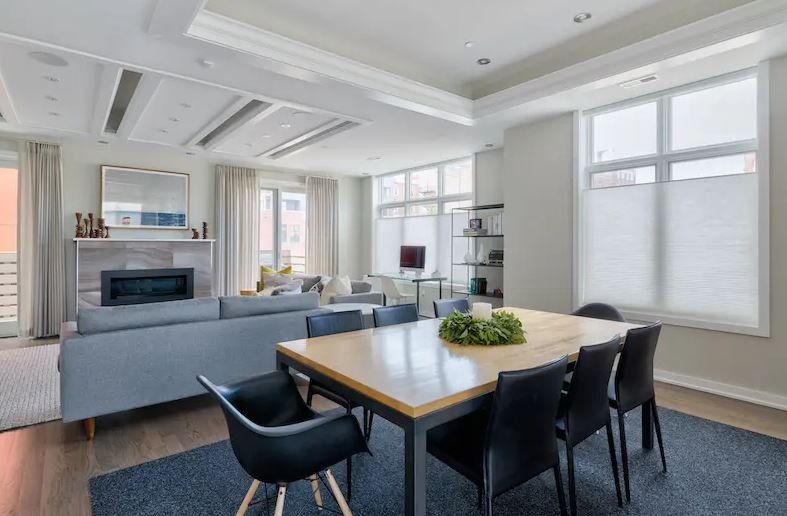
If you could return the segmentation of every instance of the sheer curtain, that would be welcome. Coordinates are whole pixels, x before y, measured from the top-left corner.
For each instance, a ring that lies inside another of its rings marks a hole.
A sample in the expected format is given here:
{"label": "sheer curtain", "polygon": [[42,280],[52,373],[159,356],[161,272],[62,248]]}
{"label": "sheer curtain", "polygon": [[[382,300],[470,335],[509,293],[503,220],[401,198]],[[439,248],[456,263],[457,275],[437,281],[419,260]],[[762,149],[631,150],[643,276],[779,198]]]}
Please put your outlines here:
{"label": "sheer curtain", "polygon": [[45,337],[59,334],[61,322],[65,319],[65,282],[62,178],[62,163],[60,145],[36,142],[26,142],[20,153],[19,197],[18,296],[18,321],[19,335],[25,337]]}
{"label": "sheer curtain", "polygon": [[260,191],[257,170],[248,168],[222,165],[216,165],[216,244],[217,252],[215,272],[218,295],[238,295],[242,288],[254,288],[259,277],[258,266],[260,222]]}
{"label": "sheer curtain", "polygon": [[330,178],[312,177],[306,177],[306,209],[307,213],[306,268],[311,273],[335,276],[338,270],[338,181]]}
{"label": "sheer curtain", "polygon": [[[374,271],[382,273],[391,273],[399,270],[400,246],[405,245],[426,246],[425,267],[425,273],[431,273],[438,270],[442,275],[448,276],[451,272],[452,254],[459,262],[467,251],[465,240],[451,238],[451,214],[444,215],[388,218],[377,218],[375,230]],[[456,227],[462,227],[466,222],[466,218],[457,221]],[[455,246],[452,253],[451,245]]]}

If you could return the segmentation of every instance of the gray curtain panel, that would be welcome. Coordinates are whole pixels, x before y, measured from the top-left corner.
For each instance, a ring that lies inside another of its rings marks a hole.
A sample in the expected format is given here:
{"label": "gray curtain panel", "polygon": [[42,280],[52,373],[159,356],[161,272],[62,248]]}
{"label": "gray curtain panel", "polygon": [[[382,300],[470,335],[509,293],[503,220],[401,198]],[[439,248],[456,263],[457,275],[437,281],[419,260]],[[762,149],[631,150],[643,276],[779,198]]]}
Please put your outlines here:
{"label": "gray curtain panel", "polygon": [[330,178],[314,177],[307,177],[306,182],[307,239],[306,244],[306,266],[309,273],[335,276],[338,271],[338,181]]}
{"label": "gray curtain panel", "polygon": [[257,170],[248,168],[222,165],[216,165],[215,207],[216,213],[216,286],[219,295],[239,295],[240,289],[255,288],[259,276],[258,257],[259,253],[260,193]]}
{"label": "gray curtain panel", "polygon": [[18,297],[18,321],[19,335],[25,337],[44,337],[57,335],[65,318],[65,279],[63,213],[62,168],[61,149],[59,145],[36,142],[26,142],[20,154],[19,196]]}

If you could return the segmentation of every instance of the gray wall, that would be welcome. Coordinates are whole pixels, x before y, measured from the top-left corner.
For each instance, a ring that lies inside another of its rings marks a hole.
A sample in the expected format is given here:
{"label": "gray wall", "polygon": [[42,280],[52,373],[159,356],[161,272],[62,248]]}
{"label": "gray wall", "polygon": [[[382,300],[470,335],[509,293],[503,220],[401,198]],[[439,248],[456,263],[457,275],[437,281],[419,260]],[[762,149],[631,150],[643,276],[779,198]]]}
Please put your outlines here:
{"label": "gray wall", "polygon": [[500,148],[475,154],[475,202],[477,205],[494,204],[503,202],[503,179],[504,157],[504,149]]}
{"label": "gray wall", "polygon": [[[505,283],[506,304],[565,312],[571,309],[573,187],[571,182],[573,146],[571,113],[521,127],[513,128],[505,132],[504,183],[507,222]],[[787,217],[787,145],[787,57],[771,62],[771,173],[770,177],[771,219],[770,249],[771,267],[771,338],[766,338],[673,326],[665,326],[656,356],[657,374],[662,378],[676,383],[777,406],[787,407],[787,319],[781,316],[787,311],[787,227],[782,223]],[[511,268],[512,263],[522,264]]]}

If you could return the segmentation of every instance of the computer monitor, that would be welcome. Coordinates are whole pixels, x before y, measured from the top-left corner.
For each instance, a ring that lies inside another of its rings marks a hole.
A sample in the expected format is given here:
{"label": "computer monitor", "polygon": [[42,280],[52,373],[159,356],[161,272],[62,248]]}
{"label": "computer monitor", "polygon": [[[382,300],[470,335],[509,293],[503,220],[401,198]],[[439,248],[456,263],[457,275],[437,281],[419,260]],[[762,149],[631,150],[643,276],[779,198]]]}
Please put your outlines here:
{"label": "computer monitor", "polygon": [[400,246],[400,270],[410,270],[423,271],[425,267],[425,256],[426,246]]}

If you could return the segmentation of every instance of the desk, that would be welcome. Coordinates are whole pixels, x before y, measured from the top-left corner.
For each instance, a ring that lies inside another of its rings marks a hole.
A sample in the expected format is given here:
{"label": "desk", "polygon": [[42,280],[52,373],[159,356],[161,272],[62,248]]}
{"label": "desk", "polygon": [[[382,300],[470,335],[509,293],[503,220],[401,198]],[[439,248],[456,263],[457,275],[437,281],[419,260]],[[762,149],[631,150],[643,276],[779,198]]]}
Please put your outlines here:
{"label": "desk", "polygon": [[[447,280],[447,277],[435,277],[424,275],[420,276],[410,275],[402,273],[374,273],[366,275],[369,277],[385,277],[401,281],[410,281],[416,285],[416,302],[417,310],[420,316],[420,284],[427,282],[438,282],[438,299],[442,299],[442,282]],[[384,305],[385,303],[385,296],[384,298]]]}
{"label": "desk", "polygon": [[[280,343],[277,347],[278,369],[287,370],[291,367],[320,382],[328,388],[370,409],[403,429],[405,434],[405,511],[407,515],[423,516],[426,509],[425,486],[426,434],[429,429],[479,409],[495,388],[499,372],[540,366],[565,354],[575,361],[581,346],[604,342],[617,333],[625,338],[626,331],[639,325],[513,308],[504,308],[520,317],[527,333],[528,344],[507,346],[459,346],[442,341],[438,336],[440,320],[430,319],[412,323]],[[651,426],[649,411],[643,411],[643,440]]]}

